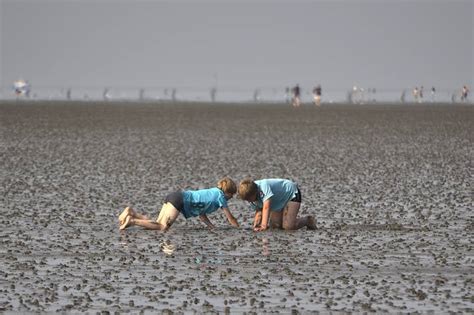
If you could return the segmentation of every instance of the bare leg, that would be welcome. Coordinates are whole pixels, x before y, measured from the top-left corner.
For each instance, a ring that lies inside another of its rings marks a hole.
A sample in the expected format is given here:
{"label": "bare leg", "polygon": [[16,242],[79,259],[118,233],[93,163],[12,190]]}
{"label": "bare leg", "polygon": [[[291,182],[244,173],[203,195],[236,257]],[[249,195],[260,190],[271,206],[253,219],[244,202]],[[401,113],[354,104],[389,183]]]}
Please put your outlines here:
{"label": "bare leg", "polygon": [[271,225],[270,225],[272,229],[281,229],[283,224],[283,211],[271,211],[270,214],[270,219]]}
{"label": "bare leg", "polygon": [[166,230],[175,222],[180,213],[171,203],[167,202],[163,206],[160,212],[156,221],[156,223],[161,225],[165,228],[163,229]]}
{"label": "bare leg", "polygon": [[307,229],[310,230],[316,230],[317,228],[316,223],[316,219],[312,216],[307,216],[308,223],[307,225]]}
{"label": "bare leg", "polygon": [[128,210],[128,214],[121,225],[119,230],[123,230],[131,226],[135,225],[140,226],[146,229],[155,230],[161,230],[165,231],[170,227],[179,215],[179,211],[170,203],[164,204],[156,221],[151,220],[147,219],[143,219],[136,217],[132,216],[130,210]]}
{"label": "bare leg", "polygon": [[298,218],[298,214],[300,206],[300,203],[296,202],[289,201],[286,207],[283,212],[283,229],[288,230],[297,230],[301,228],[306,226],[310,229],[315,229],[315,219],[311,216],[307,216],[303,218]]}
{"label": "bare leg", "polygon": [[122,226],[127,216],[132,216],[130,217],[146,220],[150,219],[148,217],[148,216],[137,213],[134,209],[130,207],[126,207],[123,211],[119,216],[119,222]]}
{"label": "bare leg", "polygon": [[[131,218],[129,227],[131,225],[135,225],[143,227],[146,229],[153,230],[164,230],[166,227],[163,225],[158,223],[151,220],[146,220],[134,218]],[[129,218],[128,216],[126,220]]]}

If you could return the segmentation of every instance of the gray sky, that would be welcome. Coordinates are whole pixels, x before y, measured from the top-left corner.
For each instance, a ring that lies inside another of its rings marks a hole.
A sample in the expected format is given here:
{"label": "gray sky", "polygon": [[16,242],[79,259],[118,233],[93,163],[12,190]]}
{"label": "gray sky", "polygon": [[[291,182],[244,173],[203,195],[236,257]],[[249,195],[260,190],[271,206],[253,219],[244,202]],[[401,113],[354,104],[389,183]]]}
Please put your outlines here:
{"label": "gray sky", "polygon": [[399,88],[419,85],[455,88],[467,84],[474,85],[474,44],[473,29],[474,1],[389,1],[289,1],[198,1],[104,1],[68,0],[64,1],[42,0],[0,0],[1,35],[0,42],[0,84],[7,86],[20,77],[27,79],[35,86],[63,87],[90,86],[136,87],[143,86],[209,87],[213,85],[217,77],[219,86],[240,88],[285,86],[297,83],[308,86],[320,83],[329,88],[347,88],[355,83],[366,87]]}

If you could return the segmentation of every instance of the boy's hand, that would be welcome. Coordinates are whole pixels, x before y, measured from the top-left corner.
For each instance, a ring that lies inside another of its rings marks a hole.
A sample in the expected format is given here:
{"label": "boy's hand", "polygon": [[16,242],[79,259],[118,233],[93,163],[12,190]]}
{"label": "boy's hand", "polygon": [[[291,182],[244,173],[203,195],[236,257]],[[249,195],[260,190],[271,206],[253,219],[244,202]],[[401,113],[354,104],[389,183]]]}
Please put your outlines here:
{"label": "boy's hand", "polygon": [[231,218],[230,221],[231,225],[235,227],[239,227],[239,223],[238,222],[235,218]]}
{"label": "boy's hand", "polygon": [[259,227],[255,227],[254,230],[256,232],[260,232],[264,231],[268,229],[268,226],[262,227],[264,226],[257,226]]}
{"label": "boy's hand", "polygon": [[259,226],[260,226],[262,218],[262,211],[256,211],[254,219],[253,226],[254,229],[258,227]]}

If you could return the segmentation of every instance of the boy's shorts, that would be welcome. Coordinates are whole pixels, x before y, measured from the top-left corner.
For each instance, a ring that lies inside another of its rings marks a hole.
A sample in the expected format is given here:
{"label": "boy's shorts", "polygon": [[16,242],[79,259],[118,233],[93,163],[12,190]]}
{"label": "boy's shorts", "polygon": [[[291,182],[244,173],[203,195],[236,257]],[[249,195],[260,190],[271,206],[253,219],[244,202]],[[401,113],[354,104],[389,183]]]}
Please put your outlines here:
{"label": "boy's shorts", "polygon": [[302,199],[300,190],[301,189],[297,188],[297,191],[294,198],[289,201],[301,203]]}
{"label": "boy's shorts", "polygon": [[167,195],[164,202],[165,203],[169,202],[170,203],[180,212],[183,213],[184,208],[183,193],[180,191],[176,191],[178,192],[174,192]]}

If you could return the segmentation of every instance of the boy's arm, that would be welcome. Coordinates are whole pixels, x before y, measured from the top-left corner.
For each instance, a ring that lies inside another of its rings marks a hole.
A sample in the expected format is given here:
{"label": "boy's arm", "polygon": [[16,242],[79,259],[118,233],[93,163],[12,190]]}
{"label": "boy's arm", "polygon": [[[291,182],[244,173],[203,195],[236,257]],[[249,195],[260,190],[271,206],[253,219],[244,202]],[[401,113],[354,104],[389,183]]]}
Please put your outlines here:
{"label": "boy's arm", "polygon": [[254,220],[253,227],[254,229],[259,226],[260,226],[262,217],[262,209],[256,209]]}
{"label": "boy's arm", "polygon": [[225,214],[227,218],[227,219],[231,225],[235,227],[239,227],[239,224],[235,217],[232,214],[228,208],[223,208]]}
{"label": "boy's arm", "polygon": [[269,200],[264,201],[263,206],[261,217],[261,225],[258,227],[254,228],[254,231],[263,231],[268,229],[268,225],[270,210],[270,199],[267,199]]}
{"label": "boy's arm", "polygon": [[203,223],[204,222],[208,227],[208,228],[213,229],[214,227],[214,226],[205,214],[201,214],[203,215],[199,215],[199,217]]}

